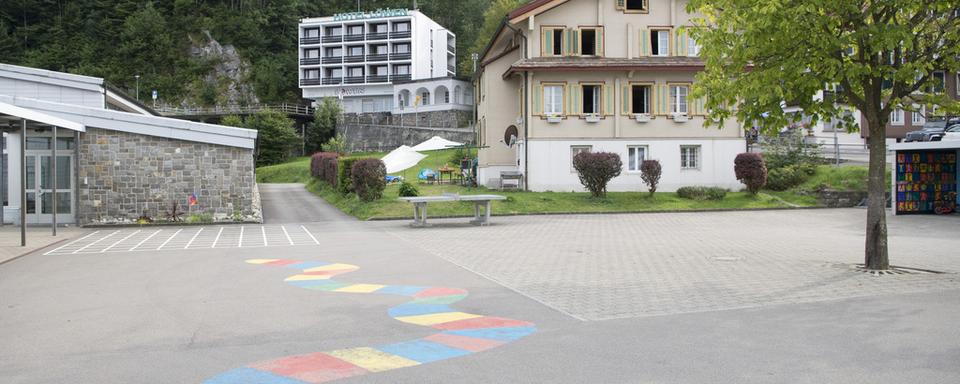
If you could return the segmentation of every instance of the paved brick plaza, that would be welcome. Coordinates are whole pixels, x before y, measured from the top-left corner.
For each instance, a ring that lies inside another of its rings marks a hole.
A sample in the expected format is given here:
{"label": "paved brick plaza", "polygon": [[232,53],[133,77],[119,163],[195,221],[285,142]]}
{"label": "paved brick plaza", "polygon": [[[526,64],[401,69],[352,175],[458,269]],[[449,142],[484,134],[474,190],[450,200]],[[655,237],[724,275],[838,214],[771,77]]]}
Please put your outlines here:
{"label": "paved brick plaza", "polygon": [[762,306],[772,304],[812,302],[843,298],[960,288],[960,243],[955,232],[960,226],[960,217],[914,216],[889,217],[891,264],[947,272],[941,275],[924,273],[874,276],[853,270],[852,265],[862,262],[863,230],[866,211],[861,209],[787,211],[506,217],[495,218],[493,226],[480,229],[461,225],[462,220],[438,220],[432,229],[411,229],[392,222],[378,223],[383,229],[460,266],[480,274],[569,315],[586,321]]}

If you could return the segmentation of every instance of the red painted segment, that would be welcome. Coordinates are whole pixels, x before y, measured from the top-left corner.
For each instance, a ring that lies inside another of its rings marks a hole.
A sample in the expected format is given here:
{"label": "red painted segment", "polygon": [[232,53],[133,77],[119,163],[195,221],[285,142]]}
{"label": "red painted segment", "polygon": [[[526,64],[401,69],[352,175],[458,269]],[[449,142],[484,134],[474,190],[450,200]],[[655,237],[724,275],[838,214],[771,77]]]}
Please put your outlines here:
{"label": "red painted segment", "polygon": [[365,369],[324,353],[312,353],[310,354],[291,356],[250,365],[250,368],[266,371],[279,375],[293,378],[310,383],[320,383],[368,373]]}
{"label": "red painted segment", "polygon": [[461,320],[437,324],[431,326],[436,329],[449,330],[479,329],[486,328],[500,328],[521,327],[532,326],[534,323],[513,319],[485,316],[481,317]]}
{"label": "red painted segment", "polygon": [[501,345],[505,342],[495,340],[475,338],[466,336],[438,333],[426,337],[423,339],[451,347],[474,352],[478,352],[496,347]]}
{"label": "red painted segment", "polygon": [[419,292],[412,297],[418,298],[433,297],[438,296],[459,295],[469,293],[465,290],[456,288],[435,287],[433,288],[429,288]]}
{"label": "red painted segment", "polygon": [[262,265],[280,266],[284,266],[299,263],[302,261],[293,260],[279,259],[281,260],[277,260],[265,263]]}

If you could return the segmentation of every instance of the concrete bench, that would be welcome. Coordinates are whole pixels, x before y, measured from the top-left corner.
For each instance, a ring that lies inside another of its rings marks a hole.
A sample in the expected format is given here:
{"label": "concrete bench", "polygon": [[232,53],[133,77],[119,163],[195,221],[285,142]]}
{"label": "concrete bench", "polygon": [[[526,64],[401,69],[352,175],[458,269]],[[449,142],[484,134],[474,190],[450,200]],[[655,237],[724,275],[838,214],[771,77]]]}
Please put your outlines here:
{"label": "concrete bench", "polygon": [[[410,224],[415,227],[427,227],[427,204],[433,202],[445,202],[468,201],[474,203],[474,219],[469,222],[475,225],[489,225],[492,208],[492,201],[497,200],[506,200],[506,196],[492,195],[464,195],[446,194],[435,196],[400,197],[399,200],[413,203],[414,207],[414,221]],[[484,207],[484,214],[481,216],[481,207]]]}

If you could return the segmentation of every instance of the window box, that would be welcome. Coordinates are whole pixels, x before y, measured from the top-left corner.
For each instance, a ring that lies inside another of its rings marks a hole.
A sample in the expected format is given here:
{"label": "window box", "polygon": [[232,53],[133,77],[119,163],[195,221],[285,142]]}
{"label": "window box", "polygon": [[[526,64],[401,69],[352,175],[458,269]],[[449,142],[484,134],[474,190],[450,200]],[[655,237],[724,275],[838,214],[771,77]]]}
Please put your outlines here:
{"label": "window box", "polygon": [[587,123],[599,123],[601,120],[601,116],[596,114],[588,114],[590,115],[585,115],[585,119]]}
{"label": "window box", "polygon": [[548,123],[554,124],[562,122],[562,116],[556,115],[549,115],[545,117]]}
{"label": "window box", "polygon": [[647,123],[651,121],[651,116],[648,114],[637,114],[633,117],[637,123]]}
{"label": "window box", "polygon": [[676,123],[686,123],[689,119],[689,117],[685,114],[673,114],[673,118]]}

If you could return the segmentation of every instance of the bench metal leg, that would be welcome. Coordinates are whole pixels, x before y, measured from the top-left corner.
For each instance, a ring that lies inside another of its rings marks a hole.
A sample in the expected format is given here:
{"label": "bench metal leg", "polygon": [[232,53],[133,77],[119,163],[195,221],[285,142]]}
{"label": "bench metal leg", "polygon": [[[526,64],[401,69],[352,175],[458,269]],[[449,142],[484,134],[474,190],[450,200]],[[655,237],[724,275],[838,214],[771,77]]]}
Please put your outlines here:
{"label": "bench metal leg", "polygon": [[414,203],[414,221],[410,226],[417,227],[428,227],[429,225],[427,222],[427,203]]}

